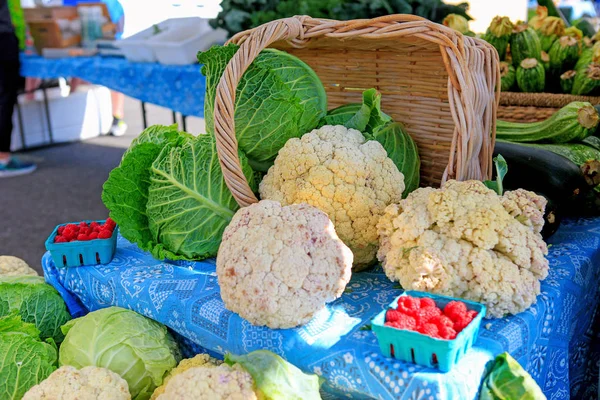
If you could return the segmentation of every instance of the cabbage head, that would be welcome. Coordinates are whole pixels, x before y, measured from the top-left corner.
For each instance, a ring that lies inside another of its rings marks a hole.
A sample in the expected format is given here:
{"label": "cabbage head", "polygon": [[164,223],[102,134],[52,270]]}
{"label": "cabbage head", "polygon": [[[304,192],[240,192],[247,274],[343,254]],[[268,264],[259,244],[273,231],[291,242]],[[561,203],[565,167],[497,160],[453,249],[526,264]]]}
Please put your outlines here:
{"label": "cabbage head", "polygon": [[263,398],[271,400],[320,400],[321,398],[319,391],[320,385],[319,376],[306,374],[292,364],[288,362],[278,355],[272,352],[265,350],[259,350],[243,355],[239,355],[227,354],[224,362],[230,365],[239,364],[250,373],[255,383],[257,389]]}
{"label": "cabbage head", "polygon": [[40,333],[34,324],[23,322],[17,313],[13,313],[0,318],[0,400],[20,400],[28,390],[48,377],[56,368],[58,354],[56,346],[50,338],[47,343],[40,340]]}
{"label": "cabbage head", "polygon": [[[264,172],[271,166],[278,152],[290,138],[299,137],[315,128],[322,117],[326,114],[327,102],[325,90],[320,80],[314,71],[300,59],[285,52],[273,49],[265,49],[258,56],[243,75],[237,87],[234,116],[236,135],[239,147],[247,156],[253,169]],[[206,90],[204,114],[207,133],[214,134],[213,112],[217,86],[228,63],[240,47],[234,44],[223,46],[213,46],[210,50],[198,53],[198,60],[203,65],[202,72],[206,77]]]}
{"label": "cabbage head", "polygon": [[53,287],[45,283],[44,278],[37,276],[5,276],[0,278],[0,317],[16,312],[24,322],[33,323],[39,331],[39,335],[43,341],[51,337],[56,343],[62,342],[63,337],[60,327],[68,321],[71,317],[61,296]]}
{"label": "cabbage head", "polygon": [[132,399],[143,400],[149,399],[155,388],[161,384],[165,375],[176,365],[180,358],[177,346],[166,327],[133,311],[117,307],[110,307],[89,313],[83,317],[69,321],[62,329],[66,336],[59,353],[59,366],[69,365],[79,369],[88,366],[94,366],[107,368],[118,374],[127,381]]}
{"label": "cabbage head", "polygon": [[506,399],[515,400],[538,400],[547,399],[536,382],[509,353],[505,352],[497,356],[495,360],[491,363],[492,366],[490,371],[483,381],[480,390],[479,400],[502,400]]}

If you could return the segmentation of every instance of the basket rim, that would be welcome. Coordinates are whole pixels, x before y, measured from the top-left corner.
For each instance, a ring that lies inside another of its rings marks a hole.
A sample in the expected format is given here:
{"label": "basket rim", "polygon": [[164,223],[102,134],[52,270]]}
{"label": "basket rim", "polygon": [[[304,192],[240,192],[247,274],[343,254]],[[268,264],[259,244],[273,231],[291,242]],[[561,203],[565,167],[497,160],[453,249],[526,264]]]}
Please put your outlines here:
{"label": "basket rim", "polygon": [[[492,167],[492,154],[495,136],[495,117],[499,99],[500,88],[499,55],[493,46],[480,39],[468,37],[450,28],[417,16],[404,14],[394,14],[376,18],[344,21],[317,19],[302,15],[272,21],[255,28],[236,34],[226,42],[240,45],[239,49],[229,62],[217,86],[213,111],[214,131],[219,159],[225,182],[240,206],[247,206],[258,201],[242,171],[235,131],[235,100],[237,85],[246,70],[262,50],[278,42],[286,42],[293,47],[302,48],[311,40],[320,37],[334,38],[342,41],[354,37],[378,40],[405,37],[416,37],[438,45],[448,77],[448,102],[455,125],[446,168],[441,180],[453,179],[489,179]],[[483,92],[493,95],[484,102],[479,98]],[[477,115],[475,110],[483,104],[482,115]],[[485,75],[484,82],[476,77],[478,73]],[[483,128],[490,128],[489,137]],[[484,54],[472,54],[476,49]],[[483,125],[477,122],[485,118]],[[476,73],[471,70],[479,67]]]}

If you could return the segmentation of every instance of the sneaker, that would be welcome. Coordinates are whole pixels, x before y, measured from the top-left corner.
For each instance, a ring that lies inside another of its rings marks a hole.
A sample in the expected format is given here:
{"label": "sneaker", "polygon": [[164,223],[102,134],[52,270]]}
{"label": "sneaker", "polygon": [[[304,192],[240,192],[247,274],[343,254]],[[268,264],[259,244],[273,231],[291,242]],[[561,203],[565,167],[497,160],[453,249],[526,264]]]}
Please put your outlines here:
{"label": "sneaker", "polygon": [[37,167],[36,165],[32,163],[19,161],[16,157],[12,156],[8,162],[4,163],[0,162],[0,178],[10,177],[23,175],[31,173],[35,171]]}
{"label": "sneaker", "polygon": [[110,135],[117,137],[123,136],[126,133],[127,129],[127,124],[121,119],[115,117],[113,120],[113,123],[109,132]]}

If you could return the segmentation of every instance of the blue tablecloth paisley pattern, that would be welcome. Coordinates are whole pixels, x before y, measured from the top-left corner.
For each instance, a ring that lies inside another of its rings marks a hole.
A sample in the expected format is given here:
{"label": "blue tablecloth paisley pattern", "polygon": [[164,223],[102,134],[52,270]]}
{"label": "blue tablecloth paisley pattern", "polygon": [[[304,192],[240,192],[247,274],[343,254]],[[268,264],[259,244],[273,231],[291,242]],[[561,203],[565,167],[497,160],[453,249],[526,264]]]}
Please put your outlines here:
{"label": "blue tablecloth paisley pattern", "polygon": [[47,59],[39,56],[21,55],[21,75],[27,77],[34,77],[47,79],[61,77],[77,77],[89,82],[107,87],[139,100],[165,107],[188,116],[204,117],[205,78],[201,73],[199,64],[181,66],[152,63],[132,63],[123,58],[94,56],[95,57],[78,57],[55,59]]}
{"label": "blue tablecloth paisley pattern", "polygon": [[119,237],[117,254],[109,265],[66,269],[56,267],[47,253],[42,261],[47,281],[60,291],[74,315],[113,305],[129,308],[165,324],[177,333],[184,348],[197,352],[207,350],[214,354],[244,353],[259,349],[270,349],[304,370],[321,375],[326,381],[323,387],[324,398],[429,399],[475,399],[488,362],[498,353],[508,351],[532,374],[549,399],[594,399],[598,392],[600,297],[600,217],[566,221],[550,241],[550,271],[535,305],[521,314],[501,319],[485,320],[474,348],[448,374],[381,356],[374,333],[363,328],[371,318],[401,293],[397,285],[389,281],[379,268],[354,275],[342,298],[331,304],[306,325],[297,329],[275,330],[253,326],[225,308],[220,296],[214,261],[169,263],[156,260],[124,239]]}

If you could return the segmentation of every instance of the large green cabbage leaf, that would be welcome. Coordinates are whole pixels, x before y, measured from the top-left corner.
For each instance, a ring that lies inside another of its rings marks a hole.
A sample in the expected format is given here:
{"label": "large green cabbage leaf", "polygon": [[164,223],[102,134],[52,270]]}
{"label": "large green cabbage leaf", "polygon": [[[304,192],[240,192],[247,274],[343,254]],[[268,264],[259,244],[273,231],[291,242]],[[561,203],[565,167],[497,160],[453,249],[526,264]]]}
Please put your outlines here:
{"label": "large green cabbage leaf", "polygon": [[340,125],[361,131],[368,140],[376,140],[382,145],[405,179],[405,189],[403,193],[404,198],[419,187],[420,177],[420,160],[416,144],[407,132],[401,123],[393,121],[391,117],[381,110],[381,94],[375,89],[370,89],[363,92],[363,104],[355,103],[343,105],[329,111],[325,117],[319,122],[319,126],[328,125]]}
{"label": "large green cabbage leaf", "polygon": [[29,389],[44,380],[56,369],[57,357],[57,347],[51,343],[42,342],[39,337],[39,330],[32,324],[23,322],[16,312],[0,318],[0,400],[20,400]]}
{"label": "large green cabbage leaf", "polygon": [[[287,53],[273,49],[267,49],[262,51],[242,77],[237,87],[234,116],[236,133],[239,147],[248,157],[250,164],[255,170],[266,171],[272,164],[279,150],[290,138],[299,137],[315,128],[319,120],[325,115],[327,103],[325,90],[319,78],[311,68],[299,59]],[[207,133],[214,134],[213,112],[217,86],[227,65],[238,49],[237,45],[231,44],[226,46],[213,46],[209,51],[198,53],[198,60],[203,65],[202,72],[206,77],[205,118]]]}
{"label": "large green cabbage leaf", "polygon": [[[216,255],[221,241],[222,233],[239,207],[225,183],[218,158],[214,137],[209,135],[202,135],[180,147],[164,149],[152,165],[147,210],[150,231],[156,244],[151,253],[157,258],[182,259],[200,259]],[[246,177],[255,190],[254,175],[244,156],[240,154],[243,169]]]}
{"label": "large green cabbage leaf", "polygon": [[59,353],[59,364],[72,366],[78,369],[88,366],[95,366],[107,368],[118,374],[127,381],[133,400],[145,400],[149,398],[156,387],[162,384],[165,374],[175,367],[180,358],[176,343],[167,331],[166,327],[133,311],[117,307],[110,307],[89,313],[83,317],[69,321],[62,329],[66,336]]}
{"label": "large green cabbage leaf", "polygon": [[319,389],[320,385],[318,376],[305,374],[299,369],[276,354],[266,350],[259,350],[247,354],[238,356],[231,354],[227,354],[224,361],[230,365],[239,364],[250,373],[254,380],[257,388],[267,400],[321,400]]}
{"label": "large green cabbage leaf", "polygon": [[480,391],[479,400],[503,400],[507,399],[514,400],[540,400],[547,399],[536,382],[522,367],[519,363],[506,352],[497,356],[488,375],[484,379]]}
{"label": "large green cabbage leaf", "polygon": [[178,131],[176,125],[170,126],[155,125],[144,130],[132,143],[125,153],[119,166],[112,170],[103,187],[102,199],[105,205],[110,211],[111,218],[119,224],[119,232],[128,240],[135,243],[143,250],[152,250],[154,243],[148,225],[148,219],[146,213],[146,206],[148,199],[148,190],[150,183],[150,167],[164,147],[175,147],[188,140],[193,139],[192,135]]}
{"label": "large green cabbage leaf", "polygon": [[0,317],[18,312],[24,322],[35,324],[43,340],[49,338],[53,339],[56,343],[60,343],[64,337],[60,328],[64,323],[72,319],[61,296],[53,287],[45,283],[41,277],[17,276],[0,280]]}

